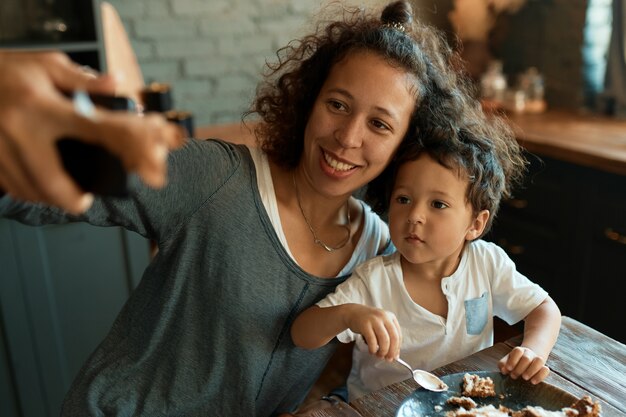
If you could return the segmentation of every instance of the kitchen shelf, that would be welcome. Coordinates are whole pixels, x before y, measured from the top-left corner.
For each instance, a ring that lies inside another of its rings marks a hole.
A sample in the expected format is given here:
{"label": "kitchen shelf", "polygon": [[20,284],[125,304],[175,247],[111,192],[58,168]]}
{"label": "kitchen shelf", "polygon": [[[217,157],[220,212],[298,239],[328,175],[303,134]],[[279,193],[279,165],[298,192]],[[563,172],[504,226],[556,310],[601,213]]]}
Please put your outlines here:
{"label": "kitchen shelf", "polygon": [[66,52],[78,52],[99,51],[101,47],[99,41],[94,41],[90,42],[79,42],[57,43],[45,42],[47,43],[16,43],[0,44],[0,47],[4,48],[26,50],[60,50]]}
{"label": "kitchen shelf", "polygon": [[[62,17],[67,16],[68,20],[73,20],[74,24],[69,26],[75,28],[74,32],[52,34],[46,39],[44,35],[31,33],[21,28],[24,32],[17,36],[8,36],[5,28],[4,38],[0,37],[0,48],[30,51],[40,51],[53,50],[65,52],[75,61],[82,65],[87,65],[101,72],[106,72],[106,63],[101,23],[100,8],[100,0],[83,1],[79,0],[70,0],[73,2],[72,13],[64,13]],[[16,5],[8,8],[8,10],[17,13]],[[26,4],[24,8],[30,7]]]}

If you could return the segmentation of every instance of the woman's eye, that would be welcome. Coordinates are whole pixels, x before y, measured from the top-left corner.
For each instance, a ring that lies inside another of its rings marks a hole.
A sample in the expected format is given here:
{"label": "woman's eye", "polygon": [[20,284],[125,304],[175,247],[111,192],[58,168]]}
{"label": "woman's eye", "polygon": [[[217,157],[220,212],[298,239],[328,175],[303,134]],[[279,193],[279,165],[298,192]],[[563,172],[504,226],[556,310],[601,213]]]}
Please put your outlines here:
{"label": "woman's eye", "polygon": [[346,106],[342,103],[338,101],[334,100],[329,100],[328,103],[328,105],[332,108],[336,110],[343,111],[346,109]]}
{"label": "woman's eye", "polygon": [[434,201],[432,204],[433,207],[437,209],[443,209],[448,207],[449,206],[445,203],[440,201]]}
{"label": "woman's eye", "polygon": [[390,127],[385,123],[379,120],[375,120],[377,119],[371,121],[372,125],[377,129],[390,130]]}

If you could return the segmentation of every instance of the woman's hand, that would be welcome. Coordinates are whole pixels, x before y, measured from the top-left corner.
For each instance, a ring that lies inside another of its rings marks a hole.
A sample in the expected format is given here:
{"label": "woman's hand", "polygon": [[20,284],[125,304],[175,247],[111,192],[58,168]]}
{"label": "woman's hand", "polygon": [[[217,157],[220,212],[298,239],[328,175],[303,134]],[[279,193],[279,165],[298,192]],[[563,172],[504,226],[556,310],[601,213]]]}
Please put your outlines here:
{"label": "woman's hand", "polygon": [[102,146],[120,158],[127,170],[137,172],[148,185],[159,187],[165,183],[167,152],[183,143],[183,134],[179,127],[166,122],[162,117],[153,115],[142,117],[132,114],[97,109],[91,119],[76,113],[72,100],[62,94],[80,89],[91,93],[114,94],[115,86],[114,80],[109,77],[97,77],[83,70],[62,53],[50,52],[29,53],[0,50],[0,142],[0,189],[18,199],[55,205],[73,213],[84,212],[91,204],[92,196],[83,192],[72,180],[64,170],[56,149],[56,141],[64,137],[71,137]]}
{"label": "woman's hand", "polygon": [[499,361],[498,365],[502,374],[507,375],[516,380],[520,375],[523,379],[529,381],[533,384],[537,384],[542,381],[548,376],[550,372],[549,368],[545,364],[545,360],[529,348],[517,346]]}

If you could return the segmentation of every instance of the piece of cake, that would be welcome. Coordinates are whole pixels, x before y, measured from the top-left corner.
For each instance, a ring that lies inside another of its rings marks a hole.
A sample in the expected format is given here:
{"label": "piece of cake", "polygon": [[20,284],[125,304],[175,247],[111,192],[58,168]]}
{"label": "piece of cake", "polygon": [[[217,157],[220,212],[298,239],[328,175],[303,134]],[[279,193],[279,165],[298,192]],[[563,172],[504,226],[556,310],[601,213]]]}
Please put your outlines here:
{"label": "piece of cake", "polygon": [[598,402],[594,402],[591,397],[586,395],[581,398],[569,407],[579,412],[578,413],[578,417],[596,417],[600,416],[601,412],[601,406]]}
{"label": "piece of cake", "polygon": [[511,414],[511,417],[578,417],[578,412],[572,408],[566,407],[561,410],[557,411],[552,411],[546,410],[541,407],[528,406],[519,411],[516,411]]}
{"label": "piece of cake", "polygon": [[584,396],[576,401],[568,407],[565,407],[558,411],[549,411],[539,407],[528,406],[519,411],[513,412],[511,416],[514,417],[599,417],[601,412],[601,406],[598,402],[594,402],[589,396]]}
{"label": "piece of cake", "polygon": [[511,410],[505,407],[501,406],[496,408],[492,405],[487,405],[479,408],[475,408],[470,410],[467,410],[462,407],[458,409],[453,411],[449,411],[446,415],[446,417],[509,417]]}
{"label": "piece of cake", "polygon": [[480,378],[478,375],[466,373],[463,377],[463,390],[462,392],[463,396],[476,397],[484,398],[494,396],[496,395],[495,390],[494,381],[489,377]]}
{"label": "piece of cake", "polygon": [[477,407],[477,405],[475,401],[469,397],[463,396],[462,397],[454,396],[455,397],[451,397],[445,402],[449,405],[460,407],[465,408],[463,409],[469,410]]}

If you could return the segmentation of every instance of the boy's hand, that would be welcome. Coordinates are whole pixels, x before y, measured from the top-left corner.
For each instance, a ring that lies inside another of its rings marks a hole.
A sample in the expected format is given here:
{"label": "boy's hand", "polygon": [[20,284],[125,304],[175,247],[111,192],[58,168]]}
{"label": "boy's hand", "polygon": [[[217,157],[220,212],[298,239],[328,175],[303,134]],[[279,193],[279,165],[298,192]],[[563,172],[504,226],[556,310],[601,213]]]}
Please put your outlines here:
{"label": "boy's hand", "polygon": [[525,380],[529,381],[533,384],[537,384],[545,379],[550,372],[549,368],[545,365],[545,360],[530,349],[525,347],[515,347],[512,351],[501,359],[498,364],[500,370],[502,374],[511,376],[511,378],[516,379],[521,376]]}
{"label": "boy's hand", "polygon": [[401,342],[401,329],[396,317],[393,313],[380,309],[358,304],[353,304],[351,308],[346,320],[347,326],[354,332],[362,335],[369,349],[370,353],[388,361],[392,361],[399,357]]}

